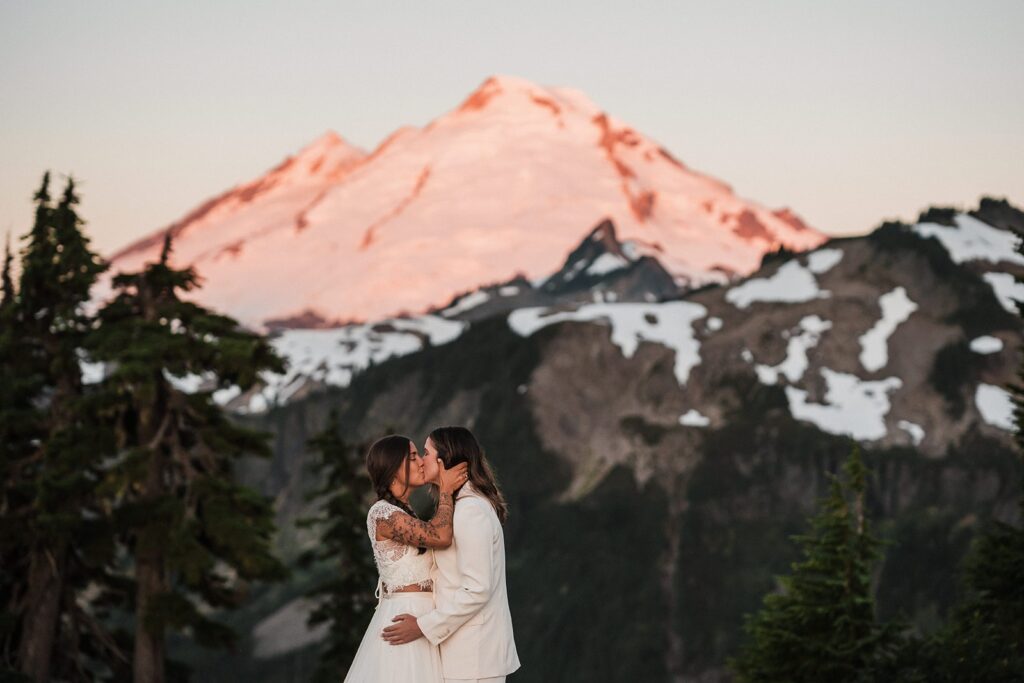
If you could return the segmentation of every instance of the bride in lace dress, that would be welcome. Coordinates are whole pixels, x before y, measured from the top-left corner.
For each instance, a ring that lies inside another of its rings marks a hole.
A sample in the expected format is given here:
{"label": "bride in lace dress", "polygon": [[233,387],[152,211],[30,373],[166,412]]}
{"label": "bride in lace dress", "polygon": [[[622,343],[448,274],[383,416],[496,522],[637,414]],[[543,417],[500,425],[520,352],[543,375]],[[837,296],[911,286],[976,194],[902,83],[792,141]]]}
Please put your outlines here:
{"label": "bride in lace dress", "polygon": [[[381,632],[398,614],[423,615],[434,608],[430,571],[433,565],[433,548],[446,548],[452,543],[454,502],[452,495],[467,479],[465,463],[447,471],[438,458],[421,458],[414,443],[405,436],[394,435],[381,438],[371,446],[365,463],[378,498],[367,514],[367,527],[379,575],[376,593],[378,604],[345,679],[345,683],[443,683],[438,647],[423,638],[403,645],[391,645],[382,638]],[[437,484],[439,490],[437,508],[432,520],[418,520],[408,504],[409,496],[416,487],[429,483]]]}

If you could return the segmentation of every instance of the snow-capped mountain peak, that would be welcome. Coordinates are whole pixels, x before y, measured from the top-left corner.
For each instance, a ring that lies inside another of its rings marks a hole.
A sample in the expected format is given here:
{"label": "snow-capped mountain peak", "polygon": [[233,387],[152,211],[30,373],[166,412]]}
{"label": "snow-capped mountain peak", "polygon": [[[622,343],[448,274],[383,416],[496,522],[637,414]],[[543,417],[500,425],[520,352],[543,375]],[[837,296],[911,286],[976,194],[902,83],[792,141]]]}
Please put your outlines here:
{"label": "snow-capped mountain peak", "polygon": [[208,201],[176,223],[114,254],[113,271],[136,269],[158,255],[164,231],[175,233],[175,261],[193,265],[205,281],[197,297],[257,328],[272,319],[371,320],[443,306],[455,294],[522,275],[533,281],[555,272],[591,226],[606,218],[613,221],[623,242],[644,245],[680,283],[700,284],[754,271],[765,253],[781,246],[805,251],[826,239],[787,210],[773,211],[736,196],[728,185],[690,169],[654,141],[606,113],[577,90],[543,87],[513,76],[490,77],[454,109],[422,128],[400,128],[367,155],[330,131],[263,176]]}

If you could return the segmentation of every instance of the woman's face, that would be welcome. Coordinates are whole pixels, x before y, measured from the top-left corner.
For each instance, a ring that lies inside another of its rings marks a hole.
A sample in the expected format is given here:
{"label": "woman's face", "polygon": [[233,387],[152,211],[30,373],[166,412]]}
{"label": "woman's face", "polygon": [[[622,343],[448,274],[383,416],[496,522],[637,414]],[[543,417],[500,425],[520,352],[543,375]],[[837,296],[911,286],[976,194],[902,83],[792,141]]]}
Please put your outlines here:
{"label": "woman's face", "polygon": [[423,464],[423,472],[425,483],[430,483],[436,481],[439,470],[438,457],[437,451],[429,436],[424,445],[424,451],[421,459]]}
{"label": "woman's face", "polygon": [[[416,446],[411,440],[408,457],[410,461],[408,488],[413,488],[421,486],[428,481],[424,475],[424,461],[420,456]],[[405,467],[403,463],[395,477],[400,485],[404,487],[407,483],[404,481],[405,473]]]}

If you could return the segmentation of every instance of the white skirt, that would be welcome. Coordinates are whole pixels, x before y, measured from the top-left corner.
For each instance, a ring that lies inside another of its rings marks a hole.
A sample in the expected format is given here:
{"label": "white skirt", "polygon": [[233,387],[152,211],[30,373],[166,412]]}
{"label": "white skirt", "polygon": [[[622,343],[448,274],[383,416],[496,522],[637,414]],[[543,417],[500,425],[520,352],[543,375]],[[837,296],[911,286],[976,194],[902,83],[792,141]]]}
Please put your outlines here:
{"label": "white skirt", "polygon": [[397,592],[383,597],[378,605],[345,678],[345,683],[443,683],[440,655],[438,648],[423,637],[412,642],[400,645],[392,645],[382,638],[383,629],[393,624],[392,618],[403,613],[419,617],[433,610],[434,606],[433,592]]}

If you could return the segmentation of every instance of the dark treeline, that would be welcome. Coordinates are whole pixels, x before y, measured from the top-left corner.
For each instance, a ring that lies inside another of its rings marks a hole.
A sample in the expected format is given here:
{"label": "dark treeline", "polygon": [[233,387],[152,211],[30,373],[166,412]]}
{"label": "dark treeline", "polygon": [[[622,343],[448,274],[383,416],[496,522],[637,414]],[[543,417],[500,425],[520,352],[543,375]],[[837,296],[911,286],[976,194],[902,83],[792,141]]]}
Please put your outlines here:
{"label": "dark treeline", "polygon": [[[865,512],[866,479],[869,475],[855,446],[844,468],[845,481],[833,476],[828,497],[824,498],[807,534],[794,537],[802,549],[802,560],[792,564],[792,575],[779,577],[782,591],[765,596],[761,610],[745,619],[746,642],[728,664],[742,683],[808,683],[824,681],[835,683],[1010,683],[1024,680],[1024,528],[996,521],[976,539],[958,570],[961,590],[946,623],[929,637],[916,636],[903,619],[881,624],[876,617],[872,586],[872,571],[883,556],[884,542],[873,536]],[[1024,454],[1024,358],[1015,383],[1008,387],[1013,399],[1018,454]],[[1024,521],[1024,480],[1019,504]],[[1017,241],[1017,252],[1024,255],[1024,240]],[[1019,314],[1024,315],[1024,303],[1017,302]]]}
{"label": "dark treeline", "polygon": [[[111,278],[112,292],[101,305],[91,304],[91,290],[108,266],[91,250],[75,208],[79,200],[71,178],[55,203],[47,173],[35,195],[35,221],[23,240],[16,278],[10,241],[4,258],[0,311],[0,679],[34,681],[144,681],[187,680],[188,671],[165,658],[166,634],[179,631],[203,646],[232,647],[236,634],[210,616],[243,602],[253,582],[281,580],[288,572],[270,551],[274,528],[270,500],[234,482],[233,465],[238,457],[269,454],[265,435],[244,429],[228,419],[213,399],[214,391],[235,387],[244,392],[254,386],[261,371],[283,371],[284,363],[262,337],[244,330],[236,321],[181,298],[199,285],[194,271],[170,267],[171,240],[167,236],[159,262]],[[199,377],[203,390],[186,392],[175,379]]]}

